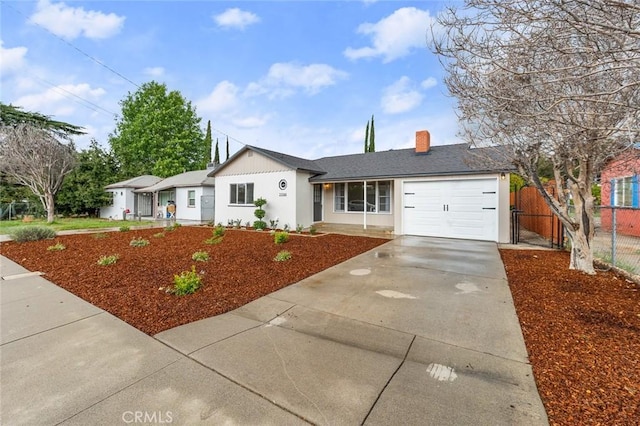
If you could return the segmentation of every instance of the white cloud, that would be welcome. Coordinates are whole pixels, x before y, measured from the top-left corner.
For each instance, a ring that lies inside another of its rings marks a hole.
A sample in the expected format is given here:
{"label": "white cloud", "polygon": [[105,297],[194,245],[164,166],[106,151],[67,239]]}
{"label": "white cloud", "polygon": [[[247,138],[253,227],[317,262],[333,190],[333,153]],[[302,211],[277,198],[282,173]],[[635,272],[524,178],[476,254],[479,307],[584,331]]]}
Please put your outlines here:
{"label": "white cloud", "polygon": [[379,56],[383,57],[383,62],[387,63],[409,54],[413,50],[419,48],[426,49],[427,32],[434,19],[427,10],[422,10],[412,7],[406,7],[397,10],[389,16],[382,19],[376,23],[364,23],[358,27],[357,32],[371,37],[372,46],[359,48],[348,47],[343,53],[347,58],[354,60]]}
{"label": "white cloud", "polygon": [[284,98],[294,94],[298,88],[310,95],[314,95],[326,87],[334,85],[339,81],[348,77],[348,73],[334,68],[325,64],[311,64],[305,66],[293,63],[275,63],[270,68],[268,74],[258,82],[254,82],[249,84],[245,91],[245,96],[254,96],[263,94],[267,94],[270,98]]}
{"label": "white cloud", "polygon": [[59,116],[68,116],[74,113],[79,105],[80,98],[94,102],[103,96],[107,92],[101,88],[93,88],[87,83],[82,83],[77,85],[69,84],[61,85],[50,88],[43,92],[34,94],[25,95],[17,99],[14,104],[22,107],[28,111],[37,111],[46,115]]}
{"label": "white cloud", "polygon": [[164,76],[166,70],[162,67],[148,67],[143,70],[144,74],[153,77],[160,77]]}
{"label": "white cloud", "polygon": [[254,13],[243,11],[238,8],[231,8],[218,15],[213,16],[213,19],[219,27],[233,29],[237,29],[244,30],[248,26],[259,22],[260,18]]}
{"label": "white cloud", "polygon": [[211,93],[206,97],[196,102],[198,110],[210,113],[219,113],[227,111],[228,112],[236,108],[239,99],[237,99],[239,90],[235,84],[225,80],[217,84]]}
{"label": "white cloud", "polygon": [[90,10],[86,11],[81,7],[76,8],[68,6],[64,3],[52,3],[47,0],[39,0],[36,11],[30,18],[30,22],[36,24],[40,25],[58,36],[68,39],[74,39],[82,35],[91,39],[102,39],[107,38],[119,33],[124,24],[125,17],[119,16],[113,13],[106,14],[102,12]]}
{"label": "white cloud", "polygon": [[431,77],[428,78],[421,82],[421,87],[426,90],[427,89],[429,89],[437,85],[437,81],[435,78]]}
{"label": "white cloud", "polygon": [[3,48],[3,40],[0,40],[0,72],[2,75],[17,71],[21,69],[25,64],[25,57],[28,50],[26,47]]}
{"label": "white cloud", "polygon": [[237,127],[243,129],[249,129],[258,128],[263,126],[269,121],[269,115],[263,116],[252,116],[240,118],[236,118],[232,119],[232,124]]}
{"label": "white cloud", "polygon": [[411,80],[408,77],[404,76],[384,89],[381,104],[384,112],[390,114],[397,114],[410,111],[420,105],[423,99],[423,95],[413,87]]}

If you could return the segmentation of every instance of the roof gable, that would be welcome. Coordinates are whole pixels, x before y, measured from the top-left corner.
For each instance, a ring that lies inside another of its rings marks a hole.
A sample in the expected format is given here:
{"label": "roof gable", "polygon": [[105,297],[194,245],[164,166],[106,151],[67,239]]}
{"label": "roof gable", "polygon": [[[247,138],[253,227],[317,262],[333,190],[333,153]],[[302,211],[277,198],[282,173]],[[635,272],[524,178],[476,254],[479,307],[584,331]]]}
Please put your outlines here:
{"label": "roof gable", "polygon": [[209,169],[207,170],[199,170],[186,172],[166,178],[150,186],[142,188],[136,190],[136,192],[155,192],[171,188],[188,187],[214,186],[215,179],[207,175],[212,171]]}
{"label": "roof gable", "polygon": [[142,175],[127,180],[118,182],[105,186],[105,189],[126,188],[141,188],[152,185],[162,180],[162,178],[157,176],[149,175]]}
{"label": "roof gable", "polygon": [[323,173],[324,171],[317,165],[315,161],[305,159],[265,149],[249,145],[245,145],[245,146],[217,168],[214,170],[209,172],[209,176],[214,176],[240,159],[243,159],[248,152],[255,152],[268,159],[289,169],[296,170],[307,171],[313,173]]}

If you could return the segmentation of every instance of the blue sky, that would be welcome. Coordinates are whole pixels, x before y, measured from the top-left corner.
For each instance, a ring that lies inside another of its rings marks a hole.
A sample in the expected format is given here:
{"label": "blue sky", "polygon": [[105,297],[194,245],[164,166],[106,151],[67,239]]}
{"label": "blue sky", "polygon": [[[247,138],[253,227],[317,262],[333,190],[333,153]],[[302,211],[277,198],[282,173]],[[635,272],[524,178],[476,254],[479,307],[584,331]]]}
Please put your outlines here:
{"label": "blue sky", "polygon": [[91,138],[108,148],[108,135],[113,131],[120,100],[143,83],[153,80],[166,84],[170,90],[177,90],[196,107],[203,130],[211,119],[214,141],[218,137],[223,157],[226,134],[230,139],[231,154],[246,143],[307,158],[362,152],[366,122],[375,114],[376,151],[412,147],[416,130],[429,129],[433,145],[457,143],[454,100],[446,95],[441,65],[425,44],[428,28],[445,3],[433,1],[406,2],[400,1],[71,1],[2,1],[0,46],[1,100],[84,127],[88,134],[75,140],[79,148],[86,148]]}

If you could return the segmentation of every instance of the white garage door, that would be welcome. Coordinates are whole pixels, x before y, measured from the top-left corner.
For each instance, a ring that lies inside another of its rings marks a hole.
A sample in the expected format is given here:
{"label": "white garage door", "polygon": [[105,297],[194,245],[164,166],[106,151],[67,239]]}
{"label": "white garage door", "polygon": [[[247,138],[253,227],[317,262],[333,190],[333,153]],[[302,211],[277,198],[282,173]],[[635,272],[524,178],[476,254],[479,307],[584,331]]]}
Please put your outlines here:
{"label": "white garage door", "polygon": [[497,178],[485,179],[454,180],[446,181],[419,181],[403,183],[403,218],[404,234],[412,235],[497,241],[498,237],[497,228],[498,215],[497,194]]}

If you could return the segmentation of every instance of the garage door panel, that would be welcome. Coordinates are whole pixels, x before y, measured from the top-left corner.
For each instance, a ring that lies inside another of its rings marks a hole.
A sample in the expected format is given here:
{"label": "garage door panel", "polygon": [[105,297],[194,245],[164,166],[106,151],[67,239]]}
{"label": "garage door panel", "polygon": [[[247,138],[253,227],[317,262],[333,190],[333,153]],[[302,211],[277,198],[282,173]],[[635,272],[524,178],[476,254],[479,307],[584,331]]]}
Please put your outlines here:
{"label": "garage door panel", "polygon": [[471,179],[467,180],[404,182],[404,201],[403,221],[405,234],[416,235],[485,240],[497,241],[497,179]]}

